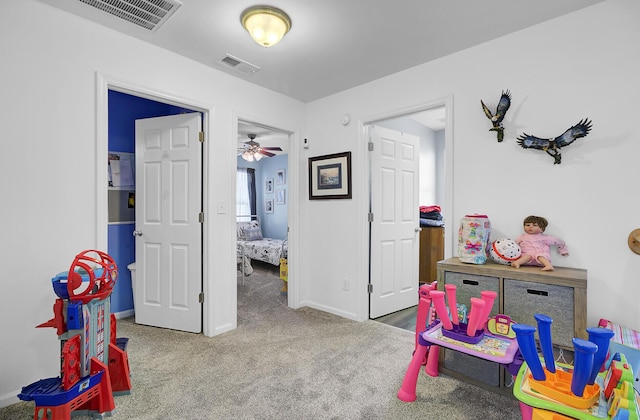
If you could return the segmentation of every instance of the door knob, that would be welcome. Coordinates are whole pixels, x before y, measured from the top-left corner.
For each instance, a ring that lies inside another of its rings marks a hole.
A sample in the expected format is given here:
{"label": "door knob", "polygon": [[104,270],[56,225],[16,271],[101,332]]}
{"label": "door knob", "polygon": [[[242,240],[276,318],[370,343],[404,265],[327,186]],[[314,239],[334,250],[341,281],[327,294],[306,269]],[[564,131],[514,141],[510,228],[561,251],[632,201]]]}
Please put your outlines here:
{"label": "door knob", "polygon": [[415,230],[415,232],[419,232],[423,229],[420,227],[416,227]]}
{"label": "door knob", "polygon": [[143,234],[141,230],[134,230],[133,232],[133,236],[142,236],[142,234]]}

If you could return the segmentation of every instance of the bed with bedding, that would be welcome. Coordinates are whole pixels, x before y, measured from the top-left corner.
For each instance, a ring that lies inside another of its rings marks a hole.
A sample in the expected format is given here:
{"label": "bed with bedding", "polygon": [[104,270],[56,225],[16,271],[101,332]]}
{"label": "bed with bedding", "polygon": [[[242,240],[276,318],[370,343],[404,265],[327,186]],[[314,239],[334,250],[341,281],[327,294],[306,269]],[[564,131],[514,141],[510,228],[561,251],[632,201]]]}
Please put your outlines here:
{"label": "bed with bedding", "polygon": [[237,222],[237,251],[238,263],[242,265],[242,271],[245,276],[250,275],[253,271],[251,261],[256,260],[279,266],[281,258],[287,258],[288,249],[287,240],[268,238],[263,237],[261,227],[258,220]]}

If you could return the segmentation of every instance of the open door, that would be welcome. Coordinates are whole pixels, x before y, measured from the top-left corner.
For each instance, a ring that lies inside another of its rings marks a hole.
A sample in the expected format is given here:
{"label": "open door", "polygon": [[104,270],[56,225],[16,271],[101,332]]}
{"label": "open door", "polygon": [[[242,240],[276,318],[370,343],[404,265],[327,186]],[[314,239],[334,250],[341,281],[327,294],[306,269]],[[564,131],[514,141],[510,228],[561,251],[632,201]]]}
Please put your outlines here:
{"label": "open door", "polygon": [[136,120],[136,172],[137,176],[135,205],[136,219],[136,274],[134,300],[136,323],[197,333],[202,331],[201,227],[200,216],[202,209],[201,189],[202,179],[201,144],[199,140],[201,129],[201,116],[198,112],[164,117]]}
{"label": "open door", "polygon": [[373,145],[370,155],[371,161],[371,211],[373,218],[370,227],[371,231],[370,270],[370,318],[375,318],[413,306],[418,305],[419,269],[419,206],[418,202],[419,172],[419,137],[376,126],[370,126],[370,141]]}

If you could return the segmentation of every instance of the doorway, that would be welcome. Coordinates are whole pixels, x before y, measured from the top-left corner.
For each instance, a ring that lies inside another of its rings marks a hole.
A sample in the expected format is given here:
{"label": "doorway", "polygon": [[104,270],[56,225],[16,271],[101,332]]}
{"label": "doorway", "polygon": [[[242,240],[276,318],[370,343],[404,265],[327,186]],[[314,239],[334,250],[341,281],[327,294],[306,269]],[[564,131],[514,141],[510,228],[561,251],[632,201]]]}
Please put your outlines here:
{"label": "doorway", "polygon": [[[206,111],[187,104],[179,104],[166,99],[161,99],[129,89],[109,86],[105,83],[103,87],[105,95],[104,114],[108,129],[103,142],[98,141],[98,152],[104,147],[104,154],[108,156],[110,164],[106,168],[111,169],[111,158],[127,158],[117,165],[121,170],[123,165],[131,171],[134,178],[124,186],[114,184],[110,177],[105,206],[108,206],[108,227],[106,234],[107,252],[114,257],[119,268],[119,279],[112,295],[112,309],[118,318],[134,315],[133,292],[134,286],[132,276],[136,270],[130,271],[126,268],[135,262],[135,217],[128,217],[124,220],[119,220],[120,213],[130,216],[135,213],[135,163],[131,165],[135,160],[135,121],[150,118],[172,116],[180,114],[199,114],[205,122]],[[198,233],[197,256],[197,292],[195,296],[196,302],[202,290],[203,266],[202,260],[203,236]],[[202,332],[202,305],[198,303],[196,324],[190,329],[195,332]],[[198,209],[202,208],[206,188],[198,189]],[[101,157],[102,153],[97,153],[96,168],[104,167]],[[202,178],[203,162],[198,162],[199,174],[196,176]],[[100,181],[102,177],[98,175],[99,189],[104,187]],[[202,153],[198,152],[198,156],[202,161]],[[197,131],[203,131],[201,125]],[[99,234],[97,243],[101,243]]]}
{"label": "doorway", "polygon": [[[370,223],[369,274],[369,318],[411,329],[415,326],[415,312],[417,308],[419,284],[436,280],[432,275],[417,274],[422,271],[422,266],[427,252],[419,249],[423,227],[420,209],[438,210],[439,218],[433,212],[429,217],[434,216],[434,225],[440,224],[439,232],[442,236],[440,243],[441,251],[440,256],[444,257],[448,239],[445,231],[444,218],[451,207],[449,187],[451,176],[451,119],[447,112],[450,107],[451,97],[399,113],[378,118],[365,124],[367,142],[374,142],[374,151],[370,153],[370,210],[376,205],[375,194],[382,194],[384,183],[391,183],[393,170],[382,168],[376,160],[375,147],[388,147],[390,151],[394,142],[403,143],[400,148],[387,154],[403,153],[406,160],[412,147],[410,143],[404,143],[403,137],[417,136],[419,140],[419,152],[414,164],[419,185],[413,191],[416,196],[403,199],[406,204],[401,208],[392,209],[395,214],[411,207],[410,214],[399,219],[394,213],[395,221],[385,216],[389,225],[384,227],[379,214],[374,214]],[[398,232],[406,224],[411,224],[412,233],[407,231],[403,238],[381,244],[379,231],[386,229]],[[387,267],[381,267],[383,259],[381,252],[394,252],[400,256],[394,259],[387,257]],[[400,169],[405,179],[403,190],[409,189],[411,171]],[[385,140],[375,140],[378,132],[384,132]],[[388,179],[384,181],[384,175],[377,175],[376,171],[387,172]],[[386,284],[381,284],[381,277],[385,278]],[[384,244],[389,251],[381,251]],[[381,146],[374,141],[382,141]],[[414,209],[411,203],[416,203]],[[379,275],[385,270],[385,275]]]}
{"label": "doorway", "polygon": [[[252,250],[260,249],[265,258],[253,259],[242,255],[240,241],[238,247],[239,268],[238,275],[244,277],[240,284],[251,283],[251,273],[254,267],[260,267],[262,272],[266,270],[280,276],[281,261],[272,254],[277,254],[286,260],[288,268],[292,266],[289,242],[289,228],[295,196],[293,187],[295,180],[290,172],[291,150],[291,140],[294,134],[289,131],[251,120],[238,118],[237,135],[238,151],[236,160],[238,173],[236,214],[238,222],[247,223],[251,219],[260,226],[260,232],[265,242],[261,242],[251,246]],[[254,179],[255,193],[245,194],[247,174],[241,174],[245,170],[250,170]],[[287,282],[282,282],[281,294],[287,295],[287,303],[291,307],[292,296],[287,290],[293,276],[287,275]],[[254,201],[253,205],[246,201]],[[269,243],[272,238],[274,243]]]}

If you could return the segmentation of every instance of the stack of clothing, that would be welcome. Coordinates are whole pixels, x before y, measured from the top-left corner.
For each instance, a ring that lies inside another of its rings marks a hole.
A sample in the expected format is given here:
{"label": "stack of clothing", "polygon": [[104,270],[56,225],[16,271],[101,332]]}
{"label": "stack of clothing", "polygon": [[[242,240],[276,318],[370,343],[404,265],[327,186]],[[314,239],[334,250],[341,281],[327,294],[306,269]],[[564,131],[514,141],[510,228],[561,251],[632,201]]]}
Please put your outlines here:
{"label": "stack of clothing", "polygon": [[444,226],[444,221],[441,212],[440,206],[434,205],[429,206],[420,206],[419,210],[420,212],[420,226],[435,226],[439,227]]}

